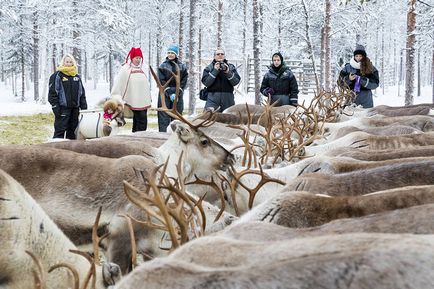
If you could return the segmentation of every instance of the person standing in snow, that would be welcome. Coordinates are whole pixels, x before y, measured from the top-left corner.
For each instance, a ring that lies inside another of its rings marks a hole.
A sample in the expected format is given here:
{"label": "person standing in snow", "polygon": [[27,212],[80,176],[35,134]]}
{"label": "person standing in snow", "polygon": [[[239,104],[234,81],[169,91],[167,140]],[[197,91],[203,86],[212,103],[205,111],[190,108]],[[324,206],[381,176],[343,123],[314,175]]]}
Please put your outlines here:
{"label": "person standing in snow", "polygon": [[271,97],[270,102],[276,106],[289,105],[297,105],[298,101],[298,86],[296,78],[292,72],[289,67],[287,67],[280,52],[277,52],[272,55],[272,62],[268,72],[264,75],[261,86],[260,92],[267,97]]}
{"label": "person standing in snow", "polygon": [[61,64],[51,76],[49,80],[49,85],[48,100],[51,105],[55,117],[54,126],[54,133],[53,138],[59,138],[76,139],[76,134],[75,132],[78,125],[79,109],[87,109],[87,105],[85,93],[81,78],[78,74],[77,64],[73,56],[69,54],[65,54],[61,60]]}
{"label": "person standing in snow", "polygon": [[[162,85],[165,85],[168,80],[172,77],[172,72],[178,74],[176,66],[178,66],[179,71],[180,75],[180,87],[179,94],[177,97],[176,110],[182,114],[184,107],[183,96],[184,90],[187,84],[188,76],[187,66],[181,62],[178,58],[179,52],[179,46],[173,44],[168,47],[167,52],[167,56],[164,62],[159,66],[158,71],[158,78]],[[174,77],[164,91],[165,103],[168,109],[172,109],[176,95],[176,81]],[[157,112],[158,120],[159,132],[166,132],[168,126],[173,119],[166,113],[162,111]],[[161,97],[159,94],[158,99],[158,108],[162,107]]]}
{"label": "person standing in snow", "polygon": [[373,65],[371,61],[367,56],[364,46],[360,45],[356,45],[356,49],[354,50],[353,55],[349,63],[346,63],[340,73],[338,82],[340,86],[348,87],[355,92],[356,97],[354,101],[355,105],[360,105],[364,108],[369,108],[373,107],[373,99],[371,90],[376,89],[379,85],[379,74],[377,69]]}
{"label": "person standing in snow", "polygon": [[151,99],[148,79],[145,73],[142,69],[142,65],[143,55],[141,49],[133,47],[129,52],[126,58],[126,61],[115,78],[111,93],[111,97],[120,101],[130,108],[133,113],[133,121],[132,132],[141,131],[147,131],[147,111],[151,106]]}
{"label": "person standing in snow", "polygon": [[240,82],[240,77],[235,66],[227,61],[225,57],[225,53],[223,49],[217,48],[214,53],[214,60],[203,70],[201,82],[207,87],[208,94],[204,109],[223,111],[227,108],[235,104],[234,95],[234,86]]}

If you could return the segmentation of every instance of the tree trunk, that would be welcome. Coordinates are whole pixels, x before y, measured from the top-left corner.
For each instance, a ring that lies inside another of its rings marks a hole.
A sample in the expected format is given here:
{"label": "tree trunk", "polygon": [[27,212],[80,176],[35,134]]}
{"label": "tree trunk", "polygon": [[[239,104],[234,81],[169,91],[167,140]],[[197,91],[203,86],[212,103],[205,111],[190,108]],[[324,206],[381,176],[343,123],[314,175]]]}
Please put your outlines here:
{"label": "tree trunk", "polygon": [[325,87],[325,61],[326,63],[325,54],[325,28],[326,27],[322,26],[320,31],[321,39],[321,43],[320,62],[320,83],[322,87]]}
{"label": "tree trunk", "polygon": [[308,9],[305,0],[302,0],[304,12],[305,20],[305,31],[306,35],[307,51],[312,62],[316,85],[317,92],[319,91],[320,87],[318,75],[316,69],[315,59],[314,55],[312,42],[309,30],[310,30],[309,18]]}
{"label": "tree trunk", "polygon": [[432,74],[431,78],[432,94],[432,102],[434,105],[434,43],[433,41],[432,53],[432,57],[431,74]]}
{"label": "tree trunk", "polygon": [[33,14],[33,75],[34,99],[35,101],[39,101],[39,41],[38,28],[39,30],[38,23],[38,15],[36,10]]}
{"label": "tree trunk", "polygon": [[418,49],[417,58],[417,96],[420,97],[421,95],[421,71],[420,54],[420,49]]}
{"label": "tree trunk", "polygon": [[223,0],[218,0],[217,17],[217,47],[221,47],[222,45],[223,26]]}
{"label": "tree trunk", "polygon": [[259,31],[260,29],[260,24],[259,9],[258,0],[253,0],[253,50],[254,64],[255,94],[255,104],[260,105],[262,101],[261,96],[259,92],[260,86],[260,49],[259,51],[260,43]]}
{"label": "tree trunk", "polygon": [[[242,50],[243,54],[243,62],[244,66],[243,73],[243,78],[244,80],[248,79],[248,75],[249,71],[248,66],[247,43],[247,10],[248,0],[244,0],[243,3],[243,28],[242,32],[243,36],[243,45]],[[248,84],[246,81],[243,83],[244,91],[246,94],[248,90]]]}
{"label": "tree trunk", "polygon": [[197,42],[197,33],[196,20],[197,22],[196,15],[196,0],[190,0],[190,19],[189,24],[190,28],[189,37],[189,80],[188,78],[189,86],[189,113],[190,115],[194,114],[195,110],[196,98],[197,92],[196,83],[197,85],[196,78],[196,64]]}
{"label": "tree trunk", "polygon": [[21,101],[24,102],[25,100],[25,63],[24,50],[25,49],[21,48],[21,56],[20,60],[21,62]]}
{"label": "tree trunk", "polygon": [[198,86],[196,86],[200,88],[202,87],[201,84],[202,70],[203,72],[202,64],[201,59],[202,61],[202,29],[203,28],[199,27],[198,36],[198,73],[199,71],[198,78]]}
{"label": "tree trunk", "polygon": [[[157,29],[155,38],[156,40],[156,67],[160,67],[159,66],[162,61],[161,53],[162,45],[162,24],[160,20],[157,25]],[[159,19],[162,19],[162,7],[161,9],[160,5],[157,5],[157,14],[159,17]]]}
{"label": "tree trunk", "polygon": [[281,51],[282,43],[282,9],[279,5],[278,16],[278,41],[277,45],[278,51]]}
{"label": "tree trunk", "polygon": [[405,94],[405,105],[407,106],[413,104],[414,94],[414,81],[415,75],[414,77],[415,59],[415,46],[416,40],[415,36],[416,18],[416,0],[408,0],[407,26],[407,31],[406,54],[406,63]]}
{"label": "tree trunk", "polygon": [[382,33],[381,52],[381,76],[380,74],[381,81],[380,83],[382,87],[382,93],[384,96],[385,90],[385,78],[385,43],[384,39],[385,39],[384,25],[382,25]]}
{"label": "tree trunk", "polygon": [[325,11],[324,34],[324,79],[325,89],[330,89],[331,87],[331,46],[330,42],[331,34],[331,1],[329,0],[325,0]]}
{"label": "tree trunk", "polygon": [[[80,32],[79,30],[80,28],[77,22],[73,25],[74,28],[72,33],[73,39],[73,56],[75,59],[77,63],[78,73],[81,74],[82,72],[81,65],[82,63],[80,45]],[[79,15],[79,12],[77,8],[78,6],[77,0],[73,0],[72,5],[74,7],[73,12],[74,10],[74,15]]]}
{"label": "tree trunk", "polygon": [[178,58],[181,62],[183,57],[184,51],[184,38],[183,40],[184,32],[184,13],[180,12],[183,11],[184,11],[185,0],[180,0],[180,5],[179,24],[179,37],[178,41],[179,45],[179,53]]}
{"label": "tree trunk", "polygon": [[113,52],[111,44],[109,44],[108,62],[108,71],[109,83],[110,91],[111,91],[113,84],[114,77],[113,76]]}

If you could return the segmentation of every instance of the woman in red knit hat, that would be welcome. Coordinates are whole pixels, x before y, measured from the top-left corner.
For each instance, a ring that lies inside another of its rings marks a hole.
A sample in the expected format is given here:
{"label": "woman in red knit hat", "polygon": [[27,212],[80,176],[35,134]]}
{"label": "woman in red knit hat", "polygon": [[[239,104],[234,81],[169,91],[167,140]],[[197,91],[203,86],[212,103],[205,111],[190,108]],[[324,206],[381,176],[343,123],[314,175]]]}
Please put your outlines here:
{"label": "woman in red knit hat", "polygon": [[120,100],[132,110],[133,114],[133,123],[132,132],[147,130],[147,111],[151,104],[151,99],[148,79],[142,68],[143,55],[141,49],[133,47],[128,54],[125,62],[115,79],[111,93],[111,97]]}

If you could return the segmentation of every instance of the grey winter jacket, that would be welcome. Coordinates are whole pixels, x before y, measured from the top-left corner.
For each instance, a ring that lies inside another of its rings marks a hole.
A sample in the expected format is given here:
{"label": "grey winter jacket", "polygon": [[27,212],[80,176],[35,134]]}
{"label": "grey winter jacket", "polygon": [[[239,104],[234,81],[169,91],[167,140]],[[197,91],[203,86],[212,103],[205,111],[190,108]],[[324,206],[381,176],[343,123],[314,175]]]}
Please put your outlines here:
{"label": "grey winter jacket", "polygon": [[358,105],[362,105],[363,108],[369,108],[373,107],[372,89],[376,89],[379,85],[379,75],[378,70],[374,67],[374,72],[365,76],[362,76],[360,70],[353,67],[350,63],[346,63],[344,67],[341,71],[339,77],[339,85],[344,86],[342,85],[347,85],[350,89],[354,90],[355,80],[351,81],[349,78],[349,74],[352,73],[361,76],[360,82],[361,86],[360,92],[356,94],[356,97],[354,103]]}
{"label": "grey winter jacket", "polygon": [[[180,72],[180,99],[183,95],[183,92],[187,84],[188,77],[188,73],[187,66],[176,58],[173,60],[167,59],[159,66],[158,73],[158,78],[163,86],[172,76],[171,72],[176,73],[176,64],[178,65]],[[166,96],[175,93],[176,83],[175,79],[173,78],[170,83],[167,87],[165,91]]]}

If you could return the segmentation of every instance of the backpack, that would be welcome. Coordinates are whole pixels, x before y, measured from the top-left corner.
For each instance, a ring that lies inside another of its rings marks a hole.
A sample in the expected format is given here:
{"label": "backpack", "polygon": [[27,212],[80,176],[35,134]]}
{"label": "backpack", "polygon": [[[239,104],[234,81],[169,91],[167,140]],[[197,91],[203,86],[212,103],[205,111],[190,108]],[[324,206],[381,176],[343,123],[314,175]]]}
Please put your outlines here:
{"label": "backpack", "polygon": [[206,101],[208,96],[208,92],[207,87],[204,87],[204,88],[200,90],[199,95],[200,100]]}

